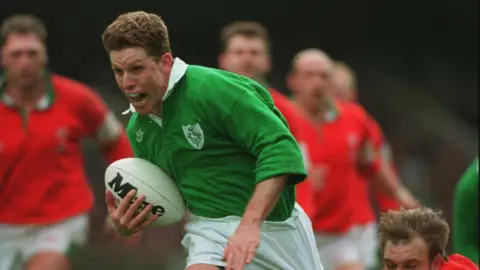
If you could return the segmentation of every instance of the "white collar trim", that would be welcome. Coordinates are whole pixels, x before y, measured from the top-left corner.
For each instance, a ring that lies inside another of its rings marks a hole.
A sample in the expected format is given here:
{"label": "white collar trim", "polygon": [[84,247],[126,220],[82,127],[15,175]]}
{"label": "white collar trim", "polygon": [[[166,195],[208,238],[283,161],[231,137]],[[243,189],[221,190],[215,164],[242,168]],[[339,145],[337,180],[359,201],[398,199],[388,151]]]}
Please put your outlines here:
{"label": "white collar trim", "polygon": [[[181,79],[185,74],[188,66],[184,61],[177,57],[174,60],[169,78],[168,86],[164,96],[162,99],[162,103],[163,102],[172,94],[174,87]],[[135,112],[135,110],[132,104],[130,104],[129,109],[123,112],[122,114],[124,115]]]}

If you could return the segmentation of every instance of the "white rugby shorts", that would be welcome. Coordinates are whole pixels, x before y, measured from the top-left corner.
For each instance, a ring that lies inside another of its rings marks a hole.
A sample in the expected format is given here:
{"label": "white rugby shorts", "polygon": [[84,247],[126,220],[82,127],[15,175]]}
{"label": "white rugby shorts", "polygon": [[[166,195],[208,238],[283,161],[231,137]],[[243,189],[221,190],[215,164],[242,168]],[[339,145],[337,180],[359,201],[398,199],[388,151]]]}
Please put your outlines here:
{"label": "white rugby shorts", "polygon": [[[300,206],[296,204],[291,217],[285,221],[281,222],[275,222],[265,221],[261,228],[261,236],[260,245],[251,264],[246,265],[245,270],[324,270],[316,248],[315,239],[312,228],[311,221]],[[182,241],[183,246],[188,250],[187,267],[196,264],[205,264],[219,266],[226,266],[222,259],[224,254],[224,250],[228,240],[234,233],[240,222],[240,217],[233,216],[217,219],[212,219],[195,216],[192,216],[185,226],[186,233]]]}
{"label": "white rugby shorts", "polygon": [[50,225],[39,226],[35,225],[14,225],[0,224],[0,270],[19,270],[23,269],[23,265],[33,256],[38,253],[45,251],[52,251],[66,254],[73,245],[81,245],[86,242],[88,233],[89,220],[87,214],[83,214],[78,216],[70,218],[62,222]]}

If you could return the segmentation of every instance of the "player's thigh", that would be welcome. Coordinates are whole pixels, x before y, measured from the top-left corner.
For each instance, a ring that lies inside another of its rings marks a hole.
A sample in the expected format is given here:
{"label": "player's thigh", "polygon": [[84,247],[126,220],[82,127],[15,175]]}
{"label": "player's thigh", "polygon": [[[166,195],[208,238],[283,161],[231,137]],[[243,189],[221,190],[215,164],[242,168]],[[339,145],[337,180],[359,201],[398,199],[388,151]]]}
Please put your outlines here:
{"label": "player's thigh", "polygon": [[356,242],[350,238],[348,233],[343,234],[339,235],[335,235],[323,233],[317,233],[316,236],[317,249],[323,264],[325,270],[332,270],[343,269],[345,266],[348,269],[356,269],[355,266],[362,265],[360,254],[357,248]]}
{"label": "player's thigh", "polygon": [[262,229],[261,238],[261,242],[253,262],[260,267],[254,269],[271,269],[294,270],[298,269],[309,270],[323,270],[322,262],[316,250],[316,244],[310,220],[301,207],[296,205],[291,217],[285,221],[281,222],[272,222],[266,221]]}
{"label": "player's thigh", "polygon": [[225,270],[225,267],[216,266],[205,264],[194,264],[196,265],[192,265],[186,268],[186,270]]}
{"label": "player's thigh", "polygon": [[87,238],[89,224],[87,215],[81,215],[67,219],[60,223],[39,227],[31,236],[29,240],[29,244],[23,252],[26,268],[29,270],[49,269],[54,270],[67,270],[71,268],[71,258],[74,254],[71,252],[84,244]]}
{"label": "player's thigh", "polygon": [[59,252],[51,251],[41,251],[30,258],[26,263],[23,270],[69,270],[73,269],[72,263],[65,254]]}
{"label": "player's thigh", "polygon": [[199,219],[193,222],[190,222],[185,225],[185,234],[182,241],[182,244],[186,249],[188,253],[186,261],[187,261],[187,270],[191,267],[198,267],[206,265],[209,266],[216,266],[220,267],[225,266],[225,262],[223,262],[224,248],[228,240],[230,234],[229,231],[228,222],[217,222]]}

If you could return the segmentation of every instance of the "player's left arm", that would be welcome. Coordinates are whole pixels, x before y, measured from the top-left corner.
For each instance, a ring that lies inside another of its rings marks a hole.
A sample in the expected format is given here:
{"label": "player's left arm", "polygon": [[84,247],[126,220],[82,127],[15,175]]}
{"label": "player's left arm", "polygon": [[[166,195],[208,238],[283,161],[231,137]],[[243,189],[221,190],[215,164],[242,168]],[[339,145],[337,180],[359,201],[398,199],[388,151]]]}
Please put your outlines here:
{"label": "player's left arm", "polygon": [[90,137],[94,138],[98,141],[100,149],[106,160],[110,163],[123,158],[135,156],[129,144],[129,142],[123,126],[109,109],[100,97],[92,90],[85,87],[82,92],[82,98],[78,105],[79,114],[85,129]]}
{"label": "player's left arm", "polygon": [[[385,194],[380,190],[377,187],[374,191],[374,196],[377,204],[379,208],[380,212],[387,212],[390,210],[399,210],[401,207],[400,203],[396,200],[393,199]],[[394,173],[398,176],[398,174],[395,168],[394,163],[391,156],[391,151],[389,146],[387,142],[385,142],[383,138],[383,134],[379,134],[381,135],[381,143],[378,150],[385,165],[390,167]]]}
{"label": "player's left arm", "polygon": [[287,123],[279,111],[275,108],[268,92],[259,85],[253,82],[234,82],[225,79],[208,88],[216,88],[215,98],[205,98],[200,106],[213,113],[209,119],[219,119],[214,123],[226,131],[225,135],[231,138],[243,148],[256,158],[255,181],[256,187],[242,219],[242,223],[260,225],[274,208],[283,190],[286,185],[294,185],[306,178],[302,155],[297,142],[289,131]]}
{"label": "player's left arm", "polygon": [[384,159],[378,146],[383,144],[383,140],[378,142],[375,141],[375,133],[380,131],[375,130],[375,122],[367,113],[362,110],[359,110],[359,119],[360,119],[363,131],[361,146],[358,155],[359,166],[365,168],[370,176],[373,185],[380,191],[394,200],[398,201],[403,206],[407,208],[413,208],[418,206],[417,202],[410,192],[402,183],[397,173],[393,169],[389,162]]}

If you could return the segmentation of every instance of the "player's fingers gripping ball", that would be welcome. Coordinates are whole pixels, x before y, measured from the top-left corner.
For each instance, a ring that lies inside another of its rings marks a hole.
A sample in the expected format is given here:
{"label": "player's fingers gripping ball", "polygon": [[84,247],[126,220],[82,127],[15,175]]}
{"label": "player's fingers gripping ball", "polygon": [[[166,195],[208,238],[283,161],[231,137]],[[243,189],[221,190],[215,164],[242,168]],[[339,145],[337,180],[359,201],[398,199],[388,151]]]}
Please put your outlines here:
{"label": "player's fingers gripping ball", "polygon": [[[147,225],[160,226],[167,226],[181,221],[185,213],[185,207],[183,198],[174,181],[163,171],[158,167],[151,163],[143,159],[137,158],[126,158],[117,161],[109,165],[105,173],[105,183],[107,191],[111,193],[113,203],[117,206],[115,218],[119,218],[119,222],[124,226],[133,228],[138,227],[142,228]],[[109,195],[107,193],[107,205]]]}

